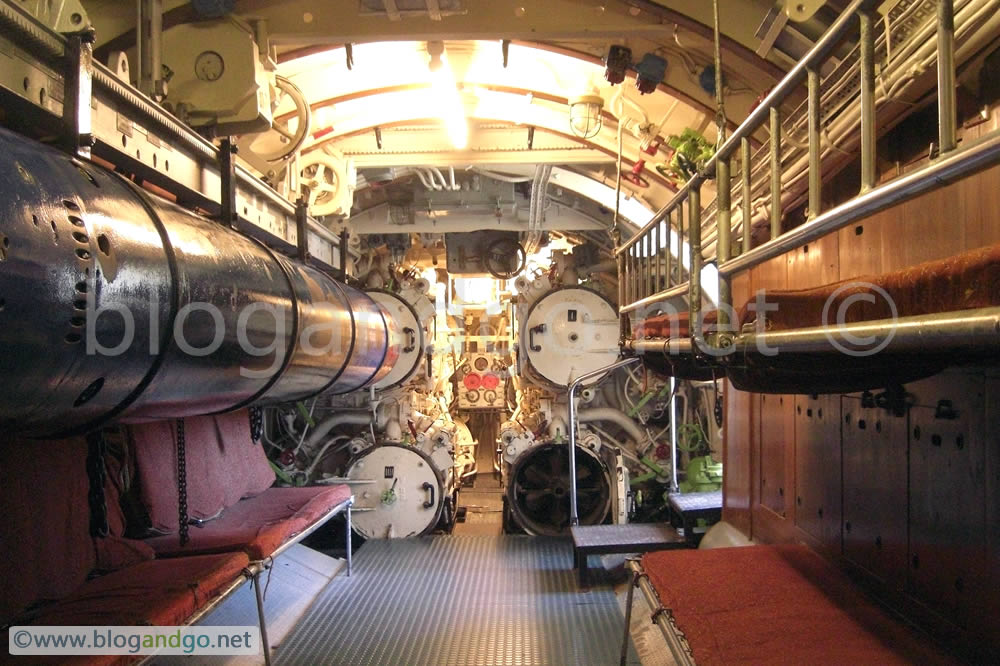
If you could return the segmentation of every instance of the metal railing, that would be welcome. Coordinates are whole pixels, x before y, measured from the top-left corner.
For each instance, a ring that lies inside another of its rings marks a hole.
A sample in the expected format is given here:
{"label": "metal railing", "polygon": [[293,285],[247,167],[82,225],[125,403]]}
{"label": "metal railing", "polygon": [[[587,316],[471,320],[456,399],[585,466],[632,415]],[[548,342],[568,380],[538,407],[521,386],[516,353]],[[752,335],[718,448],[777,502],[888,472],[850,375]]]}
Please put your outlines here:
{"label": "metal railing", "polygon": [[[701,188],[713,176],[716,181],[716,260],[719,272],[719,302],[718,331],[727,331],[732,323],[731,279],[734,274],[754,267],[885,208],[1000,162],[1000,136],[992,135],[956,151],[955,50],[954,0],[937,0],[936,34],[938,106],[938,155],[929,165],[876,189],[875,39],[873,0],[853,0],[808,53],[785,76],[697,173],[630,239],[615,250],[619,271],[619,300],[623,331],[629,331],[629,316],[680,296],[688,296],[691,339],[703,345],[701,318],[702,289],[700,276],[703,266]],[[821,117],[821,70],[842,43],[857,38],[859,91],[861,191],[858,196],[828,211],[822,212]],[[805,83],[807,89],[808,143],[808,217],[805,223],[782,234],[782,105]],[[767,124],[769,132],[770,199],[768,209],[770,240],[751,250],[752,189],[751,136]],[[742,254],[732,257],[733,211],[738,211],[743,227]],[[739,165],[739,208],[733,206],[732,162]],[[686,244],[687,267],[681,259]],[[679,249],[675,260],[671,248]]]}

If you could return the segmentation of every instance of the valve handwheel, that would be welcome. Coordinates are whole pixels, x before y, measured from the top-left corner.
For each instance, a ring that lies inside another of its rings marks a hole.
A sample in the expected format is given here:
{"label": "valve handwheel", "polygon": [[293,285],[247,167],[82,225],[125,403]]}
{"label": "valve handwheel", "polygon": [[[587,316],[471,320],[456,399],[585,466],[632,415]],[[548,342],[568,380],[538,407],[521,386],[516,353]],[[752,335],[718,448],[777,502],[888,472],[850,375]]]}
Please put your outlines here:
{"label": "valve handwheel", "polygon": [[487,248],[485,259],[485,265],[489,273],[496,279],[509,280],[518,275],[525,267],[527,258],[525,248],[514,239],[502,238],[491,242]]}

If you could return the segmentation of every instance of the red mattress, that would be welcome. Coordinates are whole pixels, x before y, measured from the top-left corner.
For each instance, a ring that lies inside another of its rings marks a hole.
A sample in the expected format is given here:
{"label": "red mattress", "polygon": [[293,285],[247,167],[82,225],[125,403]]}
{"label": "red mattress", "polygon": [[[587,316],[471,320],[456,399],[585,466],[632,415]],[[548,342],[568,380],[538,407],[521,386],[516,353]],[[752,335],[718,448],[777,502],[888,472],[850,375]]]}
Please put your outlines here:
{"label": "red mattress", "polygon": [[293,488],[271,488],[259,495],[245,499],[224,510],[221,516],[198,527],[192,526],[189,530],[189,543],[180,546],[179,534],[171,534],[146,540],[159,555],[170,557],[184,555],[242,550],[253,560],[260,560],[269,556],[286,541],[308,527],[323,515],[350,498],[351,490],[348,485],[328,486],[316,486]]}
{"label": "red mattress", "polygon": [[812,289],[767,291],[767,302],[778,306],[778,310],[767,313],[767,329],[779,330],[822,325],[825,304],[830,303],[826,323],[837,323],[836,313],[849,297],[862,295],[875,302],[859,300],[843,310],[845,323],[891,318],[893,314],[885,295],[895,304],[898,317],[914,316],[1000,305],[1000,244],[963,253],[946,259],[927,262],[902,270],[880,275],[866,275]]}
{"label": "red mattress", "polygon": [[[149,561],[89,581],[69,596],[42,609],[28,621],[19,621],[19,624],[46,626],[129,626],[146,625],[179,626],[237,579],[250,562],[243,552],[175,559]],[[93,656],[74,657],[7,657],[1,661],[12,663],[86,664],[91,666],[134,662],[137,658],[129,656]]]}
{"label": "red mattress", "polygon": [[660,551],[644,555],[641,562],[664,607],[671,610],[676,623],[690,645],[694,661],[701,666],[711,664],[755,663],[792,664],[923,664],[954,663],[925,638],[894,619],[868,599],[847,577],[803,545],[781,545],[703,550]]}
{"label": "red mattress", "polygon": [[[927,262],[901,270],[879,275],[865,275],[811,289],[797,290],[771,290],[766,292],[767,314],[767,330],[783,330],[837,323],[837,312],[848,299],[857,296],[874,297],[874,302],[855,300],[843,310],[843,323],[849,323],[889,318],[893,315],[882,289],[895,305],[899,317],[914,316],[1000,305],[1000,243],[963,253],[949,258]],[[651,317],[633,324],[634,338],[683,337],[690,335],[687,311]],[[741,326],[755,319],[745,304],[738,312]],[[715,320],[715,311],[705,314],[705,323],[710,326]],[[826,323],[823,314],[828,301],[829,305]],[[772,305],[777,305],[777,311],[770,311]]]}

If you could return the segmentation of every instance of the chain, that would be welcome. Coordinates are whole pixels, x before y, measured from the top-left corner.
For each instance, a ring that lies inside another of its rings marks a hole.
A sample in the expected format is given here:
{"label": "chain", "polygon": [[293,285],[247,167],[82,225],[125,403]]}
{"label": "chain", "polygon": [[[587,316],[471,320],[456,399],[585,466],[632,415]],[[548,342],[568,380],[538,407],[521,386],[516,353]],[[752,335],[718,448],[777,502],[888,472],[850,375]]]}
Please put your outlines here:
{"label": "chain", "polygon": [[186,451],[185,424],[183,419],[176,419],[177,438],[176,442],[177,456],[178,500],[180,546],[185,546],[189,539],[188,531],[189,523],[187,496]]}
{"label": "chain", "polygon": [[105,492],[106,470],[105,464],[106,444],[103,432],[99,430],[90,433],[86,436],[88,447],[86,465],[89,483],[88,500],[90,511],[90,533],[92,537],[105,537],[109,536],[108,512]]}
{"label": "chain", "polygon": [[250,433],[251,437],[254,442],[260,441],[263,433],[263,408],[258,406],[249,407]]}

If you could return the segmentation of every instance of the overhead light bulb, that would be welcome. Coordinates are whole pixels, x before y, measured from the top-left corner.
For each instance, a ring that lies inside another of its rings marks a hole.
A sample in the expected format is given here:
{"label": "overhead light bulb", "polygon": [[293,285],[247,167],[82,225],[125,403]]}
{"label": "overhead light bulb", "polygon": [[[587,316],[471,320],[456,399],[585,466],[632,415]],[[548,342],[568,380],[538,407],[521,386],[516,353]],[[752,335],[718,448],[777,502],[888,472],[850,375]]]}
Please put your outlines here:
{"label": "overhead light bulb", "polygon": [[468,144],[468,124],[462,99],[456,80],[447,59],[442,52],[440,66],[435,70],[431,71],[431,91],[434,96],[434,102],[439,109],[439,116],[443,122],[450,141],[456,149],[465,149]]}

